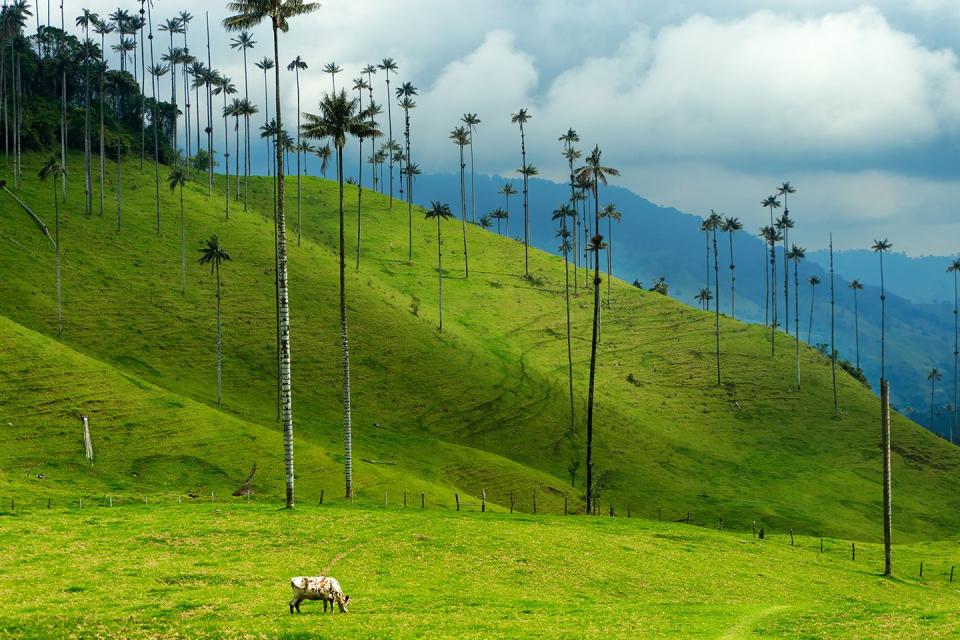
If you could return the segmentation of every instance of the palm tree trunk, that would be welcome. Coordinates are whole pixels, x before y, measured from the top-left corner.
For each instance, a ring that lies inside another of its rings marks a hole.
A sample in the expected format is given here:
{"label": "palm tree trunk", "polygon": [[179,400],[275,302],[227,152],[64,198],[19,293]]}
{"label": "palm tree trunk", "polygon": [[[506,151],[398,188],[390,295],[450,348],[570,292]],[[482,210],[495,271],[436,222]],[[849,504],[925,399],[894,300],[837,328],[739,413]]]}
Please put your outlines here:
{"label": "palm tree trunk", "polygon": [[[248,180],[250,173],[251,162],[250,157],[250,118],[249,114],[244,114],[245,132],[244,167],[243,195],[244,211],[247,211]],[[245,104],[249,106],[249,91],[248,70],[247,49],[244,45],[243,50],[244,82]]]}
{"label": "palm tree trunk", "polygon": [[955,341],[953,353],[953,399],[952,414],[951,433],[950,437],[951,443],[956,444],[957,428],[958,374],[958,356],[960,356],[960,344],[957,343],[960,338],[960,316],[958,316],[958,291],[957,272],[954,270],[954,307],[953,311],[955,323]]}
{"label": "palm tree trunk", "polygon": [[612,221],[611,217],[608,217],[608,240],[606,252],[607,264],[607,274],[608,278],[606,283],[607,293],[607,300],[608,310],[610,307],[610,291],[612,275]]}
{"label": "palm tree trunk", "polygon": [[[855,315],[855,335],[856,357],[856,365],[858,372],[860,369],[860,352],[859,329],[858,297],[857,289],[854,289]],[[955,303],[955,314],[956,312],[956,301]],[[956,300],[956,294],[955,296],[955,302]],[[956,340],[955,345],[956,347]]]}
{"label": "palm tree trunk", "polygon": [[[599,241],[594,252],[594,296],[590,368],[589,377],[586,435],[586,491],[587,513],[591,511],[593,496],[593,472],[592,449],[594,402],[596,369],[600,316],[600,287],[601,283],[599,253]],[[599,229],[598,204],[598,189],[597,180],[595,175],[593,191],[595,202],[595,228]]]}
{"label": "palm tree trunk", "polygon": [[344,440],[345,452],[344,456],[345,474],[345,496],[348,500],[353,498],[352,479],[352,435],[349,356],[346,298],[345,263],[344,183],[343,166],[343,148],[337,145],[338,178],[339,186],[339,304],[340,317],[343,381],[343,390]]}
{"label": "palm tree trunk", "polygon": [[84,73],[85,77],[84,88],[84,151],[85,173],[85,214],[89,217],[92,213],[92,185],[91,158],[92,150],[90,130],[90,83],[89,60],[85,55],[84,62]]}
{"label": "palm tree trunk", "polygon": [[778,317],[776,284],[777,280],[776,271],[776,244],[773,240],[770,244],[770,254],[771,276],[770,282],[771,286],[770,295],[771,293],[771,356],[775,357],[775,339],[776,329],[778,325]]}
{"label": "palm tree trunk", "polygon": [[734,258],[733,235],[732,230],[729,234],[730,262],[729,266],[731,275],[731,317],[736,320],[735,303],[735,265]]}
{"label": "palm tree trunk", "polygon": [[469,278],[468,253],[466,230],[466,213],[465,176],[465,167],[463,149],[463,145],[459,145],[460,155],[460,184],[461,206],[462,215],[461,219],[464,250],[465,277]]}
{"label": "palm tree trunk", "polygon": [[811,284],[811,296],[810,317],[808,327],[808,344],[811,344],[812,326],[814,306],[815,292],[815,286]]}
{"label": "palm tree trunk", "polygon": [[60,224],[59,207],[57,197],[56,175],[52,182],[53,192],[53,196],[55,207],[55,237],[56,259],[55,266],[57,310],[57,319],[58,325],[57,336],[62,335],[63,326],[62,317],[61,275],[61,259],[60,236]]}
{"label": "palm tree trunk", "polygon": [[882,253],[880,250],[880,268],[881,294],[880,298],[881,302],[881,381],[886,380],[885,375],[885,296]]}
{"label": "palm tree trunk", "polygon": [[185,295],[186,283],[186,261],[185,238],[184,215],[183,186],[181,183],[180,188],[180,229],[181,251],[181,292]]}
{"label": "palm tree trunk", "polygon": [[798,274],[799,262],[795,262],[794,269],[794,281],[795,287],[794,291],[795,297],[795,331],[796,353],[797,387],[799,391],[801,384],[800,353],[799,324],[799,300],[798,296],[799,288],[799,281]]}
{"label": "palm tree trunk", "polygon": [[470,166],[471,170],[470,174],[471,190],[471,222],[475,224],[476,222],[476,205],[475,182],[474,156],[473,141],[475,132],[472,126],[470,128]]}
{"label": "palm tree trunk", "polygon": [[[295,67],[296,86],[297,96],[297,133],[296,137],[297,151],[297,245],[301,246],[302,226],[302,206],[301,183],[301,162],[300,139],[300,96],[299,73],[299,67]],[[359,266],[359,242],[358,244],[358,268]],[[358,219],[358,236],[359,234],[359,217]]]}
{"label": "palm tree trunk", "polygon": [[831,299],[830,303],[831,307],[831,363],[832,385],[834,405],[834,416],[838,418],[839,414],[837,387],[836,368],[837,352],[835,346],[835,285],[833,255],[832,234],[831,232],[829,245],[830,257],[830,285]]}
{"label": "palm tree trunk", "polygon": [[525,159],[525,137],[522,121],[520,124],[521,140],[522,162],[522,168],[524,169],[523,178],[524,219],[524,250],[525,272],[525,277],[529,278],[529,221],[528,198],[528,176],[526,171],[527,165]]}
{"label": "palm tree trunk", "polygon": [[936,433],[934,426],[934,404],[935,382],[935,378],[931,378],[931,389],[930,412],[930,417],[929,426],[930,430]]}
{"label": "palm tree trunk", "polygon": [[439,332],[442,333],[442,280],[442,251],[441,224],[440,226],[441,217],[437,215],[437,233],[438,241],[437,245],[438,265],[438,291],[439,327]]}
{"label": "palm tree trunk", "polygon": [[[160,235],[160,185],[159,162],[159,125],[158,102],[159,76],[154,76],[151,72],[151,85],[153,101],[153,113],[154,153],[155,183],[155,194],[157,229],[157,234]],[[147,6],[148,28],[150,47],[151,70],[155,65],[152,26],[152,11],[151,7],[152,3],[148,1]]]}
{"label": "palm tree trunk", "polygon": [[359,167],[357,184],[358,206],[357,229],[356,262],[356,269],[358,272],[360,264],[361,242],[361,229],[362,207],[362,168],[363,164],[362,149],[362,138],[360,138],[360,143],[361,149],[359,161],[358,163]]}
{"label": "palm tree trunk", "polygon": [[891,467],[891,440],[889,414],[889,383],[885,380],[881,380],[881,408],[883,463],[883,515],[885,566],[884,575],[889,577],[892,573],[892,560],[891,556],[892,534],[892,496]]}
{"label": "palm tree trunk", "polygon": [[721,384],[720,335],[720,317],[719,308],[720,304],[719,287],[719,269],[718,248],[716,236],[716,229],[714,228],[712,232],[712,237],[714,256],[714,277],[716,293],[715,300],[715,317],[716,349],[717,371],[717,386]]}
{"label": "palm tree trunk", "polygon": [[[388,122],[388,128],[389,142],[393,143],[392,128],[392,107],[391,109],[392,99],[390,89],[390,83],[389,79],[390,69],[385,70],[387,90]],[[393,155],[392,150],[388,155],[390,185],[389,190],[389,196],[390,200],[389,207],[392,211],[393,199]]]}
{"label": "palm tree trunk", "polygon": [[218,407],[222,405],[222,341],[221,318],[221,290],[219,268],[219,258],[215,259],[216,283],[217,331],[217,399]]}
{"label": "palm tree trunk", "polygon": [[409,109],[405,108],[405,137],[407,164],[407,193],[408,215],[408,261],[412,262],[412,199],[413,201],[412,190],[413,174],[411,170],[412,157],[411,159],[410,124]]}
{"label": "palm tree trunk", "polygon": [[[789,336],[789,275],[788,260],[787,256],[788,252],[788,248],[789,228],[784,225],[783,255],[784,275],[784,290],[785,310],[784,321],[785,333]],[[785,208],[785,218],[788,213]]]}
{"label": "palm tree trunk", "polygon": [[765,306],[765,325],[769,324],[770,320],[769,307],[770,296],[769,293],[769,278],[770,274],[767,263],[767,250],[765,245],[763,248],[763,263],[765,278],[765,292],[764,296]]}
{"label": "palm tree trunk", "polygon": [[[229,163],[230,159],[229,144],[227,93],[225,89],[222,91],[224,104],[223,109],[224,143],[225,143],[224,162],[225,192],[225,207],[226,219],[229,220],[230,206],[230,170]],[[235,149],[235,153],[239,154],[239,151]]]}
{"label": "palm tree trunk", "polygon": [[235,125],[234,129],[235,135],[235,156],[234,160],[235,168],[235,200],[239,201],[241,196],[240,187],[240,159],[241,155],[240,150],[239,115],[238,113],[235,117]]}
{"label": "palm tree trunk", "polygon": [[[292,507],[294,503],[293,432],[290,343],[289,326],[289,309],[287,275],[286,231],[285,224],[283,166],[282,154],[278,144],[276,153],[277,163],[277,228],[278,279],[281,333],[280,337],[281,353],[281,383],[283,414],[283,422],[286,457],[287,506]],[[273,36],[275,71],[275,97],[276,117],[278,130],[282,130],[280,102],[280,80],[278,42],[278,26],[274,20],[273,27]]]}
{"label": "palm tree trunk", "polygon": [[[99,149],[100,153],[99,198],[100,202],[99,213],[103,217],[105,208],[105,124],[104,113],[105,107],[104,84],[104,74],[101,72],[99,85],[100,93],[100,132]],[[102,35],[102,45],[101,50],[103,50],[104,44],[104,38]]]}
{"label": "palm tree trunk", "polygon": [[[565,242],[564,260],[565,270],[565,297],[566,317],[567,339],[568,363],[569,396],[570,404],[570,417],[569,438],[575,437],[576,430],[575,425],[575,406],[572,355],[571,319],[570,304],[570,276],[569,253],[566,248],[568,246]],[[563,230],[566,231],[566,221],[564,216],[563,221]]]}

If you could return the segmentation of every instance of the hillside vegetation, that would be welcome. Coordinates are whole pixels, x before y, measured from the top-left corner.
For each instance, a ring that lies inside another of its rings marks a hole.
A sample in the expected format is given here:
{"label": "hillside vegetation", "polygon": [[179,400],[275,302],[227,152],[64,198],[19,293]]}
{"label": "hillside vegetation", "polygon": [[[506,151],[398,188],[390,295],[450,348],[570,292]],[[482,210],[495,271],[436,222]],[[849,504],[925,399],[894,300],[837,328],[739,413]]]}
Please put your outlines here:
{"label": "hillside vegetation", "polygon": [[[64,332],[57,340],[52,250],[6,195],[0,205],[0,313],[9,318],[0,324],[0,425],[18,444],[0,449],[0,466],[15,492],[65,494],[78,486],[89,492],[236,488],[256,460],[255,491],[274,496],[282,493],[282,451],[276,422],[273,259],[269,178],[254,179],[250,212],[232,201],[230,221],[224,221],[222,177],[212,198],[201,181],[186,188],[187,291],[181,295],[178,199],[164,187],[162,233],[154,233],[153,170],[130,159],[123,165],[123,221],[118,231],[109,193],[107,215],[82,215],[82,180],[73,177],[62,228]],[[522,279],[523,245],[468,225],[470,279],[463,278],[460,221],[444,222],[444,332],[437,333],[436,225],[414,210],[414,261],[407,263],[407,207],[365,192],[360,271],[354,271],[356,189],[348,188],[348,292],[355,423],[355,487],[362,501],[381,502],[384,491],[437,494],[437,503],[452,508],[451,492],[474,498],[485,488],[490,502],[530,510],[534,489],[541,510],[559,513],[566,493],[572,507],[581,501],[582,464],[573,489],[568,474],[570,459],[582,459],[591,300],[582,290],[573,300],[574,365],[578,418],[576,437],[569,439],[562,260],[531,250],[531,280]],[[841,417],[834,419],[828,360],[803,348],[803,391],[794,390],[794,342],[780,335],[773,360],[764,328],[722,319],[723,386],[714,386],[713,316],[615,280],[611,307],[603,310],[594,459],[607,484],[601,503],[649,517],[686,517],[749,530],[753,521],[772,529],[876,539],[880,533],[879,402],[860,383],[839,374]],[[339,328],[337,319],[336,184],[304,178],[302,246],[296,246],[296,178],[288,183],[291,318],[298,491],[301,501],[343,495]],[[960,452],[900,417],[894,417],[894,527],[898,540],[951,536],[960,522]],[[213,276],[196,262],[199,242],[215,232],[234,259],[223,266],[224,398],[222,411],[216,410]],[[21,195],[53,226],[51,185],[26,179]],[[89,413],[98,459],[92,467],[83,462],[78,416]],[[532,215],[546,215],[547,203],[535,203]],[[33,156],[26,175],[35,175],[40,159]]]}

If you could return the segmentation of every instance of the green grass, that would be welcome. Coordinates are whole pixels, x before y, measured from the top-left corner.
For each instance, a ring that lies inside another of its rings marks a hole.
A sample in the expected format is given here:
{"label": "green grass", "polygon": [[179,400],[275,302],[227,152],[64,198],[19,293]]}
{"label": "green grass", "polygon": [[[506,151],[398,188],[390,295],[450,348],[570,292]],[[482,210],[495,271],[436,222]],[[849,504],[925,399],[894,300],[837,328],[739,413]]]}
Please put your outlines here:
{"label": "green grass", "polygon": [[[231,638],[609,637],[626,638],[953,638],[960,634],[960,592],[949,580],[949,565],[956,561],[956,542],[895,548],[898,578],[881,578],[882,548],[858,542],[855,563],[848,542],[828,539],[821,555],[818,539],[777,535],[759,543],[749,533],[719,533],[695,527],[620,518],[553,517],[349,507],[302,507],[292,512],[261,504],[169,504],[36,511],[0,517],[0,636],[14,638],[154,638],[158,637]],[[338,577],[351,599],[350,614],[325,616],[319,603],[304,602],[301,616],[288,614],[290,576],[323,572]],[[925,562],[923,579],[918,578],[920,560]]]}
{"label": "green grass", "polygon": [[[177,199],[164,187],[162,236],[155,235],[152,170],[124,164],[123,227],[115,230],[115,204],[108,193],[105,216],[82,214],[82,180],[73,178],[63,227],[64,333],[57,341],[51,250],[12,202],[0,199],[0,313],[10,319],[0,323],[0,424],[17,446],[0,448],[0,471],[10,492],[41,502],[44,497],[233,490],[256,460],[258,494],[282,496],[282,455],[275,413],[272,256],[269,180],[255,179],[250,213],[233,202],[230,222],[223,221],[223,193],[208,198],[203,180],[187,188],[188,287],[180,294]],[[374,503],[403,491],[436,495],[436,505],[451,508],[454,490],[472,501],[485,489],[491,502],[503,507],[513,492],[519,509],[529,510],[534,489],[542,511],[558,513],[565,493],[574,504],[582,493],[582,466],[576,489],[570,488],[566,469],[572,455],[582,459],[591,298],[581,290],[573,302],[577,437],[568,440],[562,261],[531,250],[531,280],[522,279],[522,245],[469,226],[471,276],[463,279],[459,221],[444,223],[444,333],[437,334],[436,228],[414,211],[414,261],[407,263],[407,209],[378,195],[365,194],[363,260],[359,271],[347,268],[354,399],[356,480],[360,502]],[[854,380],[840,374],[841,418],[833,418],[828,361],[803,348],[804,390],[793,389],[793,341],[781,335],[774,360],[763,328],[723,319],[724,385],[714,386],[712,316],[615,280],[611,307],[604,310],[595,435],[595,465],[611,479],[602,503],[648,517],[680,518],[691,511],[696,522],[710,523],[723,516],[729,527],[747,531],[754,520],[771,530],[878,539],[880,510],[878,400]],[[304,178],[304,240],[297,247],[295,177],[288,184],[288,232],[298,492],[302,502],[342,495],[342,441],[337,290],[335,184]],[[960,526],[960,452],[898,416],[894,419],[895,531],[899,542],[948,537]],[[215,411],[213,281],[196,261],[198,241],[216,232],[235,259],[224,267],[224,407]],[[52,224],[51,188],[27,177],[23,197]],[[89,413],[98,460],[92,467],[83,463],[78,414]],[[348,251],[355,249],[355,189],[348,189]],[[532,215],[543,215],[553,204],[533,203]],[[28,175],[33,175],[40,159],[31,156]]]}

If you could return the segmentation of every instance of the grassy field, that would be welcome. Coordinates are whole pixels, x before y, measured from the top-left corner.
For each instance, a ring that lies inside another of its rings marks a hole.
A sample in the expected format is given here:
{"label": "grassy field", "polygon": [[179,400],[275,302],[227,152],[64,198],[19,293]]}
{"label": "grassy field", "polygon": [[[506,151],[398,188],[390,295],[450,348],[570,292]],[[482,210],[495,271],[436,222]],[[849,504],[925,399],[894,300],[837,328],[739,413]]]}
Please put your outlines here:
{"label": "grassy field", "polygon": [[[883,579],[881,548],[858,542],[856,561],[851,560],[850,543],[827,538],[821,555],[818,539],[777,535],[758,542],[748,533],[720,533],[694,527],[621,518],[554,517],[350,507],[302,507],[292,512],[261,504],[153,504],[40,511],[0,515],[0,638],[213,638],[617,637],[622,638],[956,638],[960,632],[960,590],[949,582],[950,564],[958,560],[956,541],[895,548],[895,562],[901,578]],[[299,617],[288,614],[289,576],[322,573],[337,576],[351,598],[350,614],[324,617],[320,603],[304,603]]]}
{"label": "grassy field", "polygon": [[[254,179],[250,212],[234,202],[229,223],[224,218],[222,194],[207,197],[205,184],[190,183],[185,195],[188,260],[187,292],[180,292],[178,200],[164,188],[161,235],[155,233],[152,170],[123,165],[123,220],[118,231],[111,192],[104,215],[83,216],[81,180],[73,179],[63,225],[64,333],[57,338],[52,251],[10,199],[0,204],[0,430],[16,446],[0,448],[0,492],[41,503],[47,495],[73,500],[83,494],[232,491],[256,461],[255,490],[262,496],[282,495],[282,459],[275,411],[273,261],[269,180]],[[464,279],[460,221],[444,223],[444,333],[437,333],[436,228],[413,211],[414,260],[407,262],[407,215],[404,205],[366,193],[361,269],[348,268],[355,429],[356,485],[362,503],[379,503],[385,491],[435,494],[437,504],[451,509],[454,491],[475,501],[482,490],[501,509],[514,493],[518,509],[529,510],[536,490],[542,511],[559,513],[565,495],[575,505],[582,494],[583,466],[571,488],[567,464],[582,457],[591,298],[581,287],[573,301],[574,361],[578,419],[575,438],[569,438],[562,260],[531,250],[531,280],[522,277],[523,245],[468,225],[471,277]],[[603,310],[594,461],[607,482],[602,505],[675,520],[692,511],[694,520],[707,524],[722,516],[730,528],[748,530],[754,520],[771,530],[878,539],[880,510],[878,400],[846,374],[839,377],[841,417],[833,418],[828,362],[812,350],[803,348],[804,389],[794,390],[793,340],[781,335],[774,359],[763,328],[722,319],[723,385],[714,384],[712,316],[615,280],[610,307]],[[298,491],[303,502],[342,495],[342,440],[337,300],[335,185],[315,178],[304,179],[303,243],[296,246],[295,178],[288,185],[291,311]],[[898,542],[951,537],[960,525],[960,451],[898,416],[894,419],[895,527]],[[216,232],[235,259],[224,267],[224,407],[215,409],[213,277],[195,262],[199,241]],[[21,194],[52,225],[52,188],[28,176]],[[84,465],[78,427],[81,413],[90,414],[97,464]],[[355,251],[355,190],[349,189],[348,251]],[[533,203],[532,215],[547,215],[558,203]],[[30,157],[27,176],[34,174],[40,158]]]}

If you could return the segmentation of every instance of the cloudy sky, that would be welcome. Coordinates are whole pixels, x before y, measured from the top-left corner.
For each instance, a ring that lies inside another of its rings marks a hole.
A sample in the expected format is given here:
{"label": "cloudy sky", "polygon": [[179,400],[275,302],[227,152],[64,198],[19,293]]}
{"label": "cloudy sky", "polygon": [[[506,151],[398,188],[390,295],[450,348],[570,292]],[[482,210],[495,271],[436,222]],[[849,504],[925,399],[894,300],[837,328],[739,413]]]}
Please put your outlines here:
{"label": "cloudy sky", "polygon": [[[781,180],[792,180],[799,192],[790,200],[800,242],[810,247],[824,246],[827,231],[833,231],[837,247],[867,247],[874,237],[890,236],[897,248],[912,254],[954,254],[960,242],[956,203],[960,202],[960,69],[954,47],[960,30],[960,4],[950,0],[845,1],[659,0],[485,0],[464,3],[457,0],[327,0],[316,14],[296,20],[280,44],[283,66],[298,54],[311,66],[302,78],[302,110],[310,111],[331,83],[321,66],[333,60],[344,68],[337,84],[350,84],[364,65],[393,56],[401,68],[394,82],[410,80],[420,89],[412,122],[415,159],[427,173],[456,170],[456,148],[446,136],[464,112],[477,112],[482,121],[475,139],[478,171],[512,176],[520,164],[519,133],[509,114],[527,106],[533,117],[528,126],[528,159],[548,178],[563,179],[565,171],[557,137],[571,126],[579,132],[584,150],[600,145],[606,163],[623,171],[618,182],[655,202],[702,214],[712,208],[740,217],[752,231],[766,216],[758,204]],[[218,25],[226,13],[221,3],[210,3],[214,64],[242,88],[243,64]],[[199,2],[155,0],[155,23],[186,9],[194,14],[191,51],[202,49],[202,9]],[[295,115],[295,87],[289,73],[283,91],[288,119]],[[265,25],[254,33],[259,43],[251,59],[268,55],[269,33]],[[251,69],[251,99],[263,103],[262,72]],[[92,0],[84,6],[108,14],[118,3]],[[377,102],[387,101],[383,73],[374,77]],[[65,0],[67,15],[79,13],[80,4]],[[395,138],[402,121],[394,112]]]}

